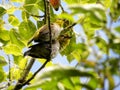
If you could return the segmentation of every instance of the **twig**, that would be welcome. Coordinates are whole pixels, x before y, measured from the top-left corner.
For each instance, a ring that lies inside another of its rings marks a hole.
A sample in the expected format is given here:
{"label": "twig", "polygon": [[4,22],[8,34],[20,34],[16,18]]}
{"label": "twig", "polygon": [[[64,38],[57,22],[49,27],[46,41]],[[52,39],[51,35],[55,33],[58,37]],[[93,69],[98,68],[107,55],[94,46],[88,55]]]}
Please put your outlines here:
{"label": "twig", "polygon": [[42,70],[49,61],[50,60],[46,60],[42,66],[33,74],[31,78],[30,78],[25,82],[21,85],[23,86],[27,84],[33,79],[34,79],[34,78],[38,73],[38,72]]}
{"label": "twig", "polygon": [[48,23],[46,24],[48,24],[49,32],[49,38],[50,44],[49,49],[50,47],[49,51],[50,49],[49,60],[51,60],[51,56],[52,48],[52,34],[51,27],[50,23],[51,25],[50,20],[50,3],[46,0],[47,4],[47,19]]}
{"label": "twig", "polygon": [[64,14],[65,12],[65,11],[61,4],[60,5],[61,9]]}
{"label": "twig", "polygon": [[42,18],[46,15],[38,16],[40,15],[34,15],[30,13],[26,10],[25,11],[26,13],[34,17],[41,18]]}
{"label": "twig", "polygon": [[47,9],[46,11],[47,5],[46,0],[44,0],[44,14],[45,12],[44,20],[44,24],[46,24],[47,20]]}
{"label": "twig", "polygon": [[28,65],[25,70],[24,70],[22,75],[20,79],[18,81],[14,89],[14,90],[18,90],[22,88],[24,85],[21,84],[24,82],[28,75],[30,71],[30,70],[32,67],[35,61],[34,57],[33,59],[32,57]]}
{"label": "twig", "polygon": [[65,28],[64,29],[64,30],[69,29],[76,25],[77,23],[76,22],[72,24]]}
{"label": "twig", "polygon": [[9,73],[8,77],[9,79],[8,86],[10,86],[11,78],[11,61],[8,55],[9,68]]}
{"label": "twig", "polygon": [[28,13],[30,15],[34,17],[41,18],[45,17],[43,16],[45,15],[41,16],[35,15]]}

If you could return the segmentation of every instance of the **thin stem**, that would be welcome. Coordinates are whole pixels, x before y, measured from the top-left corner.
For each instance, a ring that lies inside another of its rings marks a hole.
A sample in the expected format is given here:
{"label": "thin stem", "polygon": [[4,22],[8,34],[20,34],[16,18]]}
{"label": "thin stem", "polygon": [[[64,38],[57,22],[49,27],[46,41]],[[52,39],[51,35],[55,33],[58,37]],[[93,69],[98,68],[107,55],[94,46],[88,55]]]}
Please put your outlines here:
{"label": "thin stem", "polygon": [[27,84],[33,79],[34,79],[35,76],[44,68],[49,61],[47,59],[44,64],[33,74],[31,78],[30,78],[25,82],[21,85],[23,86]]}
{"label": "thin stem", "polygon": [[24,82],[28,75],[30,71],[30,70],[32,67],[35,61],[34,57],[33,59],[32,57],[31,59],[25,70],[24,70],[22,75],[20,79],[18,81],[14,89],[14,90],[18,90],[22,88],[24,85],[21,84]]}
{"label": "thin stem", "polygon": [[47,2],[47,18],[49,31],[49,38],[50,44],[49,49],[50,47],[49,51],[50,50],[49,60],[51,60],[51,56],[52,48],[52,34],[50,22],[50,3],[46,0]]}
{"label": "thin stem", "polygon": [[47,20],[47,9],[46,11],[47,5],[46,0],[44,0],[44,14],[45,12],[44,19],[44,24],[46,24]]}
{"label": "thin stem", "polygon": [[11,61],[8,55],[9,68],[9,75],[8,76],[9,80],[8,87],[10,85],[11,79]]}

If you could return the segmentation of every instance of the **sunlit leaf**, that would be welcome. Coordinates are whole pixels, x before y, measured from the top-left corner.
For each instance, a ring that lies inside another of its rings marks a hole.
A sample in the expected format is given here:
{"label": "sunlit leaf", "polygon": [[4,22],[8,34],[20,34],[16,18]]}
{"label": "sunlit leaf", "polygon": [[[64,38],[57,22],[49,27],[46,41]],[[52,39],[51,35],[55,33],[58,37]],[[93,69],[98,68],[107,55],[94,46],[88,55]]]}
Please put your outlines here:
{"label": "sunlit leaf", "polygon": [[90,3],[94,3],[98,0],[63,0],[70,5],[71,4],[79,4],[77,3],[83,4]]}
{"label": "sunlit leaf", "polygon": [[24,2],[26,0],[10,0],[13,2]]}
{"label": "sunlit leaf", "polygon": [[109,70],[109,66],[106,70],[106,75],[108,79],[109,83],[109,90],[113,90],[115,86],[114,80]]}
{"label": "sunlit leaf", "polygon": [[106,41],[103,39],[99,37],[94,38],[96,39],[96,43],[97,45],[100,49],[101,50],[106,53],[107,51],[107,45],[108,45]]}
{"label": "sunlit leaf", "polygon": [[32,14],[38,15],[39,13],[38,12],[38,8],[36,6],[38,2],[38,0],[25,0],[24,8],[28,11],[26,12],[28,12]]}
{"label": "sunlit leaf", "polygon": [[32,36],[36,30],[36,27],[32,21],[28,20],[29,21],[24,21],[20,23],[19,28],[19,33],[21,37],[21,39],[28,41]]}
{"label": "sunlit leaf", "polygon": [[120,26],[119,26],[115,28],[116,31],[120,33]]}
{"label": "sunlit leaf", "polygon": [[2,82],[5,78],[5,74],[0,67],[0,82]]}
{"label": "sunlit leaf", "polygon": [[20,38],[17,34],[16,30],[15,29],[11,29],[9,34],[11,43],[14,44],[16,44],[20,49],[24,49],[23,48],[25,45],[24,46],[23,42],[21,42]]}
{"label": "sunlit leaf", "polygon": [[8,19],[9,23],[14,26],[18,26],[19,25],[19,21],[18,18],[14,17],[16,16],[10,15]]}
{"label": "sunlit leaf", "polygon": [[7,62],[6,62],[4,57],[0,56],[0,66],[3,66],[7,64]]}
{"label": "sunlit leaf", "polygon": [[[51,78],[50,77],[53,79],[58,79],[59,80],[63,78],[70,77],[78,77],[76,76],[85,77],[93,77],[95,76],[88,72],[83,72],[78,70],[74,68],[68,67],[54,66],[53,67],[49,67],[49,69],[46,73],[45,71],[40,77],[39,75],[39,79]],[[54,74],[53,75],[53,73],[54,73]]]}
{"label": "sunlit leaf", "polygon": [[3,47],[4,52],[7,54],[12,54],[17,56],[18,55],[22,55],[21,50],[17,45],[13,44],[8,44],[7,46]]}
{"label": "sunlit leaf", "polygon": [[0,39],[5,40],[3,41],[7,41],[10,40],[9,33],[9,31],[5,30],[0,30]]}

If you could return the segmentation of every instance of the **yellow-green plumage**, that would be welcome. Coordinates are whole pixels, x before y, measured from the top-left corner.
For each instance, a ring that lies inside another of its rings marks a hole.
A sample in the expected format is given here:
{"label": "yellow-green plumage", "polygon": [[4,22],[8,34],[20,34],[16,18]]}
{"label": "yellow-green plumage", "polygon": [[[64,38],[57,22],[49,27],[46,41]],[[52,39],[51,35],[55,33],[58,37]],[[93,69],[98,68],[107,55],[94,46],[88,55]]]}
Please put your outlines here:
{"label": "yellow-green plumage", "polygon": [[[47,24],[44,25],[35,32],[32,38],[28,41],[28,46],[32,41],[39,42],[46,42],[50,40],[49,37],[50,37],[49,34],[49,29]],[[61,27],[64,21],[62,20],[58,20],[54,23],[51,23],[51,28],[52,40],[56,40],[58,37],[61,31]]]}

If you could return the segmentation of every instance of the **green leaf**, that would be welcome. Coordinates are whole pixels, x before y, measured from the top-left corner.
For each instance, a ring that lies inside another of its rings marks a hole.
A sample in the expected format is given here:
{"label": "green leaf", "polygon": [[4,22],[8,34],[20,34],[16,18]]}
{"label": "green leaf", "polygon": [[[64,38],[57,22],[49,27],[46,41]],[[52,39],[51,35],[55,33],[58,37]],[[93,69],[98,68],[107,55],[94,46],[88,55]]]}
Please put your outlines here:
{"label": "green leaf", "polygon": [[[38,0],[36,7],[40,9],[42,11],[44,11],[44,4],[43,0]],[[51,13],[52,15],[52,12]]]}
{"label": "green leaf", "polygon": [[6,10],[2,7],[0,5],[0,17],[4,15],[6,12]]}
{"label": "green leaf", "polygon": [[21,3],[25,1],[26,0],[10,0],[13,2],[21,2]]}
{"label": "green leaf", "polygon": [[[66,89],[64,90],[76,90],[75,87],[74,83],[73,82],[70,78],[66,78],[61,81],[64,86]],[[77,78],[79,81],[78,83],[80,83],[80,80],[81,79]]]}
{"label": "green leaf", "polygon": [[20,49],[24,49],[22,48],[25,47],[25,46],[21,40],[20,39],[20,38],[17,33],[15,29],[11,29],[9,34],[11,43],[17,45]]}
{"label": "green leaf", "polygon": [[92,30],[100,29],[101,28],[105,25],[106,21],[106,18],[105,9],[102,5],[98,4],[84,4],[86,5],[80,4],[75,4],[74,6],[74,4],[70,6],[70,8],[73,12],[73,14],[84,15],[86,17],[86,21],[85,19],[83,25],[85,22],[86,28],[87,30],[88,28],[88,32],[90,27],[90,29],[93,28]]}
{"label": "green leaf", "polygon": [[97,46],[101,49],[99,50],[102,50],[105,54],[107,52],[107,48],[108,44],[107,43],[103,38],[99,37],[95,37]]}
{"label": "green leaf", "polygon": [[99,83],[97,79],[91,78],[88,83],[88,85],[92,87],[92,90],[94,90],[98,87],[98,83]]}
{"label": "green leaf", "polygon": [[[29,90],[30,88],[34,89],[37,88],[35,89],[40,88],[42,88],[42,90],[50,90],[54,89],[55,90],[60,90],[55,87],[59,87],[58,84],[61,84],[67,88],[66,90],[70,90],[68,89],[70,88],[71,88],[71,90],[74,88],[74,83],[77,84],[78,84],[78,81],[77,81],[73,83],[71,83],[73,82],[69,79],[66,78],[77,77],[75,78],[80,77],[88,77],[95,78],[95,76],[90,72],[86,72],[80,71],[72,67],[67,67],[69,66],[63,67],[64,66],[54,65],[56,66],[49,67],[48,70],[46,70],[36,78],[35,83],[31,84],[30,86],[25,89],[25,90]],[[66,84],[67,84],[71,86],[71,87],[69,87],[63,84]]]}
{"label": "green leaf", "polygon": [[120,26],[116,26],[118,27],[115,27],[115,30],[120,33]]}
{"label": "green leaf", "polygon": [[8,19],[9,23],[14,26],[18,26],[20,22],[18,21],[20,20],[13,15],[10,15]]}
{"label": "green leaf", "polygon": [[5,78],[5,74],[0,67],[0,82],[2,82]]}
{"label": "green leaf", "polygon": [[[39,75],[39,81],[41,79],[50,78],[59,80],[63,78],[70,77],[78,77],[76,76],[85,77],[93,77],[95,76],[88,72],[83,72],[71,67],[65,67],[59,66],[55,65],[57,66],[49,67],[50,71],[49,69],[46,73],[45,71],[40,77]],[[54,74],[53,75],[53,73],[54,73]]]}
{"label": "green leaf", "polygon": [[109,66],[106,70],[106,77],[108,78],[109,84],[109,90],[113,90],[115,86],[114,80],[112,74],[111,76],[111,72],[109,70]]}
{"label": "green leaf", "polygon": [[110,44],[110,48],[114,50],[113,51],[120,54],[120,42],[118,43],[112,43]]}
{"label": "green leaf", "polygon": [[20,23],[19,28],[19,33],[21,37],[21,39],[26,41],[27,42],[32,36],[35,32],[36,31],[36,27],[32,21],[28,20],[29,21],[24,21]]}
{"label": "green leaf", "polygon": [[13,44],[8,44],[7,46],[3,47],[4,52],[7,54],[12,54],[18,56],[18,55],[22,55],[21,50],[17,45]]}
{"label": "green leaf", "polygon": [[5,40],[3,41],[7,41],[10,40],[9,33],[9,31],[7,30],[0,30],[0,39]]}
{"label": "green leaf", "polygon": [[120,13],[120,6],[119,8],[120,5],[119,0],[115,0],[111,2],[110,11],[110,15],[113,21],[117,21],[120,15],[119,11]]}
{"label": "green leaf", "polygon": [[28,11],[26,12],[28,12],[35,15],[39,15],[38,10],[37,6],[36,8],[38,1],[39,0],[25,0],[24,8]]}
{"label": "green leaf", "polygon": [[28,20],[30,16],[27,12],[23,11],[22,12],[22,18],[24,21]]}
{"label": "green leaf", "polygon": [[6,59],[2,56],[0,56],[0,66],[4,66],[8,63],[4,60]]}

